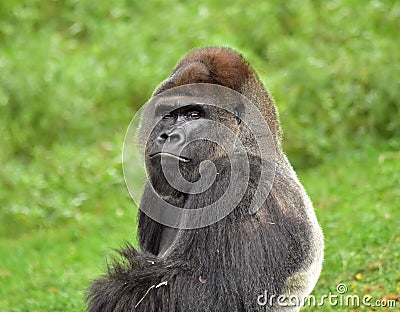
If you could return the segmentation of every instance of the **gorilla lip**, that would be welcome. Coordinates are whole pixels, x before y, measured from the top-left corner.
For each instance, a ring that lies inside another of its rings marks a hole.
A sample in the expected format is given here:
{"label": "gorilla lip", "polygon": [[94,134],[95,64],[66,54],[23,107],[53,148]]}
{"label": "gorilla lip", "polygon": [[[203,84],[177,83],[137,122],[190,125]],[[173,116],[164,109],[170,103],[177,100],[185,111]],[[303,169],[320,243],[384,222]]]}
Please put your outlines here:
{"label": "gorilla lip", "polygon": [[169,157],[178,159],[180,161],[187,163],[191,161],[191,160],[185,157],[179,156],[171,153],[163,152],[158,152],[149,156],[152,158],[156,156],[165,157]]}

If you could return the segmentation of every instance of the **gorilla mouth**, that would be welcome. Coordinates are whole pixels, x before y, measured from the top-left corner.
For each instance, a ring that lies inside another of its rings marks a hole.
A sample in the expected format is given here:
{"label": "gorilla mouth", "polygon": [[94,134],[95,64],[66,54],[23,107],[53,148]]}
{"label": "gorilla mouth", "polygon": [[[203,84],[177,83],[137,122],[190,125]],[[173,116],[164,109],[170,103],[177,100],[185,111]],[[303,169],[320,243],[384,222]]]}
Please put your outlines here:
{"label": "gorilla mouth", "polygon": [[164,157],[168,157],[178,159],[180,161],[187,163],[191,161],[191,159],[181,156],[176,155],[171,153],[165,152],[158,152],[151,155],[150,154],[150,158],[156,157],[157,156]]}

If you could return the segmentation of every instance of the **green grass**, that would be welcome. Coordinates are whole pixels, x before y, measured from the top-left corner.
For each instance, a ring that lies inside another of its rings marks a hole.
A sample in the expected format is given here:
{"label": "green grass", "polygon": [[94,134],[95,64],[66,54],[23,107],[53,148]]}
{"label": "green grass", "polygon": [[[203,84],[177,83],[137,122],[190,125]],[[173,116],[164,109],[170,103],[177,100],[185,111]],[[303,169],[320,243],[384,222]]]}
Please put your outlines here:
{"label": "green grass", "polygon": [[[3,208],[3,217],[1,221],[0,258],[0,311],[82,311],[84,307],[83,296],[90,279],[104,271],[106,255],[127,241],[135,243],[135,225],[136,209],[127,192],[122,174],[119,143],[100,142],[96,148],[76,147],[69,146],[64,153],[57,148],[53,152],[42,153],[38,159],[25,166],[21,163],[13,162],[6,164],[8,193],[15,193],[15,201]],[[122,143],[123,133],[118,138]],[[75,162],[69,160],[72,154]],[[36,203],[30,206],[31,201]]]}
{"label": "green grass", "polygon": [[[300,173],[303,182],[314,202],[319,220],[324,231],[326,245],[324,267],[319,281],[314,293],[318,297],[328,293],[337,294],[336,287],[339,283],[345,283],[349,290],[347,294],[361,296],[370,295],[375,299],[390,298],[399,300],[400,284],[400,189],[399,185],[400,177],[400,152],[394,152],[381,147],[375,147],[367,146],[362,149],[348,150],[331,157],[327,163],[315,169]],[[335,310],[324,306],[323,311]],[[336,308],[336,310],[345,310],[345,308]]]}

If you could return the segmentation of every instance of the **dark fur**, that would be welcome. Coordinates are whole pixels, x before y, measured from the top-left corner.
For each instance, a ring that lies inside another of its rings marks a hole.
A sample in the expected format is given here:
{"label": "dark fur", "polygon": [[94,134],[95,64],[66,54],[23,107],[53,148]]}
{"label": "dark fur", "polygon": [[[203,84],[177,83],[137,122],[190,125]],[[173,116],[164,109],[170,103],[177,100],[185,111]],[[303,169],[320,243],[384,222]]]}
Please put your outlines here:
{"label": "dark fur", "polygon": [[[122,258],[109,267],[108,274],[97,280],[90,286],[88,298],[90,312],[133,311],[217,311],[272,311],[271,307],[262,307],[257,304],[257,297],[267,291],[269,296],[283,294],[289,277],[295,273],[311,266],[316,248],[315,235],[312,229],[315,225],[307,216],[307,204],[304,200],[304,190],[298,183],[293,171],[282,153],[277,163],[275,179],[271,190],[265,202],[258,212],[250,215],[247,208],[259,182],[259,167],[262,160],[253,155],[249,155],[251,177],[245,195],[238,206],[224,219],[207,227],[191,230],[182,230],[179,237],[165,256],[157,256],[163,226],[159,224],[140,212],[138,233],[142,252],[137,251],[128,244],[120,253]],[[204,82],[220,84],[236,90],[250,97],[243,86],[250,81],[259,83],[258,79],[241,57],[228,49],[210,48],[193,52],[180,63],[169,78],[157,89],[156,94],[178,85],[199,82]],[[229,182],[230,172],[229,161],[223,156],[214,161],[219,173],[213,187],[201,194],[193,195],[181,194],[174,197],[178,206],[194,209],[210,204],[220,197]],[[273,106],[263,108],[263,112],[269,112],[275,116],[267,116],[271,130],[276,139],[280,139],[279,125],[273,103],[265,90],[257,85],[255,90],[263,90],[262,99],[258,105]],[[152,205],[152,199],[144,196],[147,200],[140,205]]]}
{"label": "dark fur", "polygon": [[[185,230],[181,240],[168,257],[160,258],[147,252],[139,253],[130,245],[120,253],[125,258],[122,263],[117,262],[104,279],[96,281],[92,286],[90,296],[91,302],[90,311],[252,311],[261,309],[257,304],[257,296],[267,290],[269,294],[281,295],[285,280],[308,260],[305,256],[310,247],[310,242],[304,237],[309,237],[309,224],[305,221],[299,220],[298,215],[305,213],[298,199],[301,195],[289,184],[291,178],[278,171],[275,179],[274,186],[263,208],[265,215],[263,221],[260,216],[249,215],[246,208],[257,185],[257,181],[251,181],[247,193],[235,211],[219,222],[204,228],[193,230]],[[201,195],[191,196],[186,200],[187,207],[197,207],[209,204],[211,199],[220,195],[218,188],[213,188]],[[147,233],[157,233],[158,224],[142,214],[140,228]],[[152,247],[156,238],[142,233],[142,247]],[[169,284],[155,289],[151,289],[135,310],[134,307],[152,285],[156,285],[165,281]],[[282,205],[293,210],[293,215],[284,215]],[[225,181],[218,180],[223,185]]]}

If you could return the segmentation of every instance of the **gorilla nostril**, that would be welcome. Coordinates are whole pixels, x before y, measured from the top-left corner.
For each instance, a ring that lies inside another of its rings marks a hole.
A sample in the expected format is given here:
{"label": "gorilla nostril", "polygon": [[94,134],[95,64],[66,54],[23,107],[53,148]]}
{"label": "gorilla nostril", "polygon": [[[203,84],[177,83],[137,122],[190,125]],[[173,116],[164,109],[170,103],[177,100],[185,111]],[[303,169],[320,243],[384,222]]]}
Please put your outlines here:
{"label": "gorilla nostril", "polygon": [[162,145],[167,142],[170,143],[176,144],[180,144],[184,142],[185,138],[184,134],[180,131],[174,130],[174,131],[170,133],[166,132],[161,133],[156,140],[157,144]]}
{"label": "gorilla nostril", "polygon": [[182,139],[182,135],[178,133],[172,133],[169,137],[169,141],[173,143],[177,143],[181,141]]}
{"label": "gorilla nostril", "polygon": [[155,141],[157,145],[161,146],[167,141],[169,137],[167,133],[163,133],[161,134],[157,137]]}

